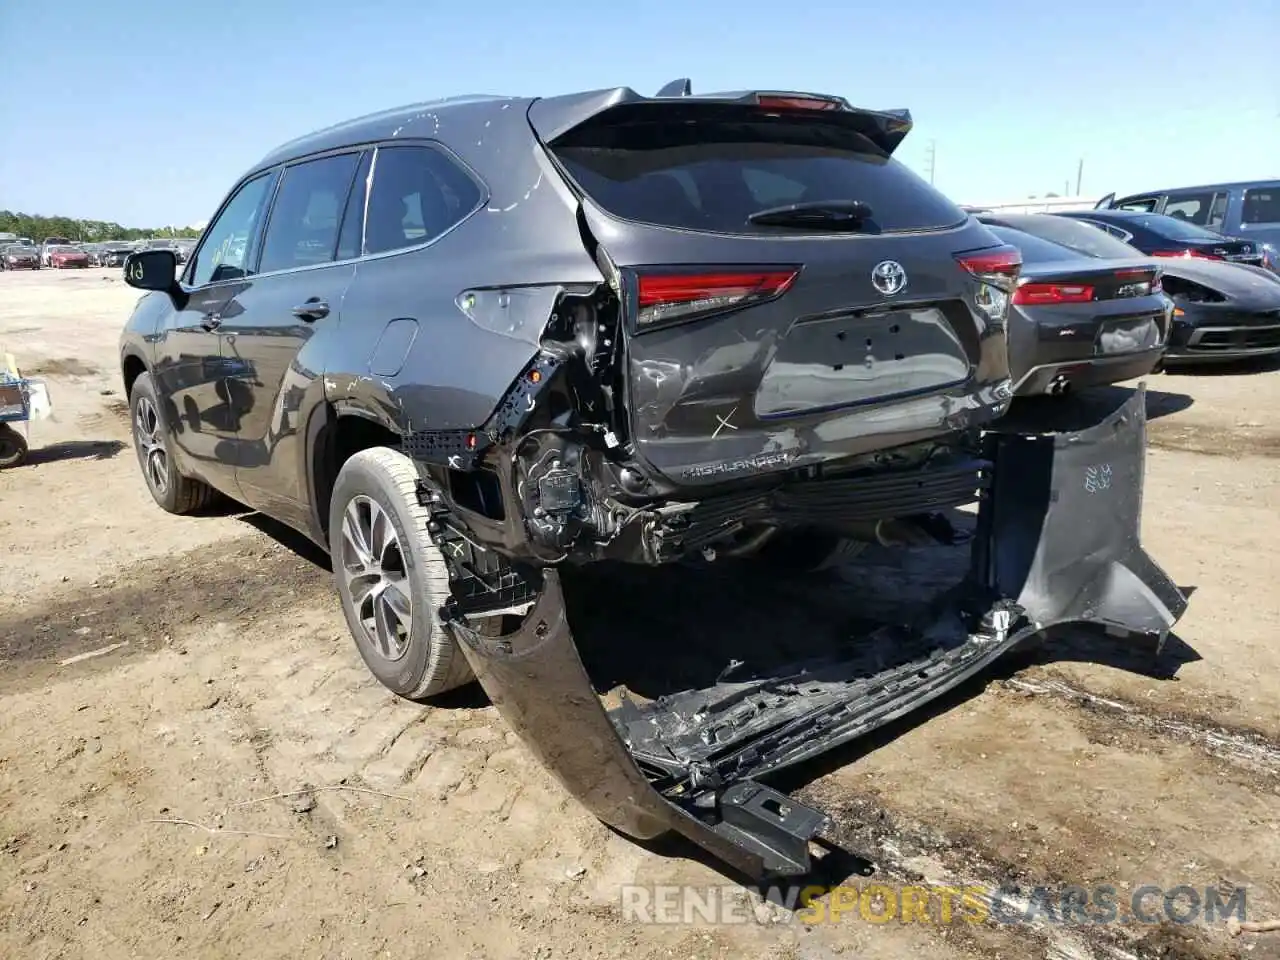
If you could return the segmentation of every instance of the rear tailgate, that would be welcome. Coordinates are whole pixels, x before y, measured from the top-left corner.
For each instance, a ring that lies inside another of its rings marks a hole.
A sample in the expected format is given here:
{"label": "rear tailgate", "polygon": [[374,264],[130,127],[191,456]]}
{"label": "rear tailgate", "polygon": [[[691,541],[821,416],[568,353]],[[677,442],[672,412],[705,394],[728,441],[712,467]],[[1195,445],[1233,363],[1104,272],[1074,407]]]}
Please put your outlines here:
{"label": "rear tailgate", "polygon": [[[631,432],[638,454],[674,484],[701,486],[913,442],[991,418],[1003,411],[1008,372],[1003,343],[1004,302],[957,255],[999,247],[996,238],[889,155],[906,122],[893,115],[803,103],[800,96],[772,95],[768,103],[696,99],[650,100],[610,106],[566,128],[563,111],[552,111],[550,151],[581,195],[586,231],[607,271],[615,275],[624,305]],[[857,223],[762,225],[747,219],[762,210],[823,201],[866,206]],[[1003,248],[1005,259],[987,263],[1003,281],[1016,269],[1016,252]],[[535,103],[530,120],[541,130]]]}

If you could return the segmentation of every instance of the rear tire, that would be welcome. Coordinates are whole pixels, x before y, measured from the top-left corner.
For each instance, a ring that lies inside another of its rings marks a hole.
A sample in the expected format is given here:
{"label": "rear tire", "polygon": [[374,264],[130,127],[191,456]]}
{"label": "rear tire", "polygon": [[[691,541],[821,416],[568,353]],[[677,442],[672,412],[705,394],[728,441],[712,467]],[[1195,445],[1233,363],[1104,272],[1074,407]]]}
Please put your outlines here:
{"label": "rear tire", "polygon": [[0,469],[16,467],[24,462],[28,453],[28,444],[25,437],[7,423],[0,423]]}
{"label": "rear tire", "polygon": [[[399,696],[416,701],[428,699],[473,681],[474,675],[456,639],[440,620],[439,611],[451,593],[447,563],[427,533],[428,511],[418,504],[416,494],[417,470],[405,455],[386,447],[374,447],[355,453],[343,465],[334,484],[330,508],[328,535],[331,560],[343,613],[360,655],[379,682]],[[470,627],[483,636],[500,634],[502,617],[472,619]]]}
{"label": "rear tire", "polygon": [[149,373],[143,373],[134,382],[130,393],[131,431],[143,478],[155,502],[168,513],[183,515],[205,508],[215,499],[217,493],[205,483],[185,476],[178,471],[171,454],[171,434]]}

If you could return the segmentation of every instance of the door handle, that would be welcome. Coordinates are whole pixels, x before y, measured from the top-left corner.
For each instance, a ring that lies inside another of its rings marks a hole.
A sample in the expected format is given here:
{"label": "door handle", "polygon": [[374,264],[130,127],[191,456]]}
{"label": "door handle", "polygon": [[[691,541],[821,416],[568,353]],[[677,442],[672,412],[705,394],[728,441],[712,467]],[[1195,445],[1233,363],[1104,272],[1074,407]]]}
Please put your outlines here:
{"label": "door handle", "polygon": [[222,321],[220,314],[216,313],[204,314],[200,324],[203,329],[210,332],[217,329],[221,325]]}
{"label": "door handle", "polygon": [[320,298],[310,298],[304,303],[293,308],[293,315],[307,322],[311,322],[326,317],[330,311],[329,304]]}

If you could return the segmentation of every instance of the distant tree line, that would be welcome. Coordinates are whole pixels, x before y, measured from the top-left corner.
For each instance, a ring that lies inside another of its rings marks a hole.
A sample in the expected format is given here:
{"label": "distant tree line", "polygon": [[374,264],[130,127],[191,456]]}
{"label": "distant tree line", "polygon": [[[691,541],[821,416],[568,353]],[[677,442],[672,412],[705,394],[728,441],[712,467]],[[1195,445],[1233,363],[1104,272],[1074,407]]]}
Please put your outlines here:
{"label": "distant tree line", "polygon": [[78,219],[62,216],[45,216],[0,210],[0,233],[10,233],[29,238],[38,243],[46,237],[54,236],[63,237],[78,241],[93,242],[111,240],[134,240],[157,237],[174,238],[194,238],[199,236],[200,231],[194,228],[169,226],[148,228],[128,228],[114,222]]}

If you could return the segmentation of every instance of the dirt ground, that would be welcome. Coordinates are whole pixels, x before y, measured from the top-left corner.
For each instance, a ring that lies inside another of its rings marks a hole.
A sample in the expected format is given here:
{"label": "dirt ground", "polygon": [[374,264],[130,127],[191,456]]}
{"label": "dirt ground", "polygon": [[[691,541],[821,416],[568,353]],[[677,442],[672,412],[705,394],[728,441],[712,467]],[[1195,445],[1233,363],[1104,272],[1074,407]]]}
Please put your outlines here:
{"label": "dirt ground", "polygon": [[[113,270],[0,275],[0,347],[50,383],[56,418],[31,425],[31,463],[0,474],[0,956],[17,958],[258,957],[661,958],[1280,957],[1280,932],[1229,937],[1223,922],[1093,925],[868,922],[855,911],[838,923],[804,923],[784,909],[749,908],[746,923],[645,924],[625,918],[620,906],[625,884],[734,884],[709,861],[681,843],[635,844],[599,825],[542,770],[476,690],[427,708],[396,700],[368,675],[347,636],[322,557],[259,516],[228,509],[192,519],[166,516],[149,501],[132,453],[116,361],[116,336],[136,297]],[[1003,667],[784,785],[831,811],[855,882],[1038,887],[1113,885],[1123,898],[1141,886],[1246,889],[1250,919],[1280,919],[1280,573],[1280,365],[1150,377],[1150,438],[1143,538],[1178,584],[1195,588],[1188,613],[1161,653],[1137,641],[1070,635]]]}

